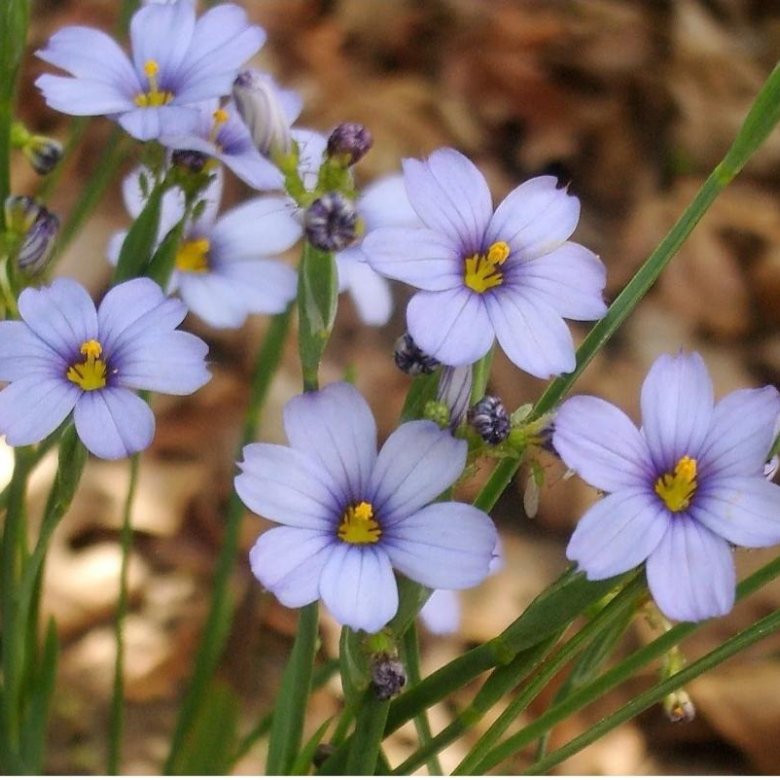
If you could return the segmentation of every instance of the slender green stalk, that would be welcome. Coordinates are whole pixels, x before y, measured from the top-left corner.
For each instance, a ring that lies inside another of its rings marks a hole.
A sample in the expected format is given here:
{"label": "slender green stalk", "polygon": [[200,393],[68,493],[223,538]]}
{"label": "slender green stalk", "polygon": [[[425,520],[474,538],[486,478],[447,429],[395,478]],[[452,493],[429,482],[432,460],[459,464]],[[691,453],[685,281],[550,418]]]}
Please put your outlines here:
{"label": "slender green stalk", "polygon": [[126,139],[120,127],[114,127],[95,165],[94,171],[64,223],[58,237],[56,252],[58,256],[64,252],[102,198],[108,186],[114,179],[127,153]]}
{"label": "slender green stalk", "polygon": [[[403,636],[403,654],[407,678],[407,684],[411,687],[418,685],[421,680],[420,658],[418,633],[416,624],[412,623],[408,631]],[[415,716],[414,721],[421,749],[425,749],[428,744],[432,741],[433,737],[426,710]],[[426,760],[428,770],[430,775],[444,775],[436,753],[432,753]]]}
{"label": "slender green stalk", "polygon": [[271,727],[266,774],[271,775],[288,774],[292,769],[301,744],[304,718],[312,682],[312,677],[318,632],[318,601],[300,609],[298,627],[290,658],[282,676],[280,694],[277,700]]}
{"label": "slender green stalk", "polygon": [[[495,747],[477,764],[471,768],[471,773],[482,774],[512,755],[568,717],[591,703],[678,644],[686,637],[694,633],[709,621],[701,623],[680,623],[658,638],[575,692],[557,705],[552,707],[534,722]],[[740,583],[737,589],[737,600],[744,598],[780,574],[780,556]]]}
{"label": "slender green stalk", "polygon": [[109,748],[107,774],[114,775],[119,774],[124,712],[124,657],[125,653],[124,624],[128,606],[128,582],[129,564],[133,538],[132,510],[137,487],[140,462],[140,454],[136,453],[130,460],[130,471],[128,488],[123,511],[123,518],[120,536],[121,562],[119,585],[119,593],[115,623],[116,656],[115,660],[109,735]]}
{"label": "slender green stalk", "polygon": [[[228,588],[230,575],[237,556],[241,523],[244,512],[243,504],[233,489],[230,498],[225,521],[225,533],[214,575],[211,606],[197,654],[192,678],[185,694],[173,736],[169,755],[163,771],[168,775],[174,772],[185,740],[201,707],[205,705],[204,694],[216,668],[228,634],[233,608]],[[279,364],[292,317],[292,307],[273,318],[258,355],[251,386],[249,403],[238,458],[244,446],[253,440],[272,379]]]}
{"label": "slender green stalk", "polygon": [[[469,775],[510,726],[563,667],[573,659],[586,646],[616,624],[623,624],[626,616],[633,615],[638,605],[646,596],[646,587],[643,578],[637,577],[576,634],[558,649],[556,653],[537,669],[533,677],[523,688],[519,695],[515,697],[497,719],[475,744],[461,763],[453,774]],[[491,704],[499,699],[491,697]]]}
{"label": "slender green stalk", "polygon": [[470,402],[472,405],[478,402],[485,394],[492,364],[494,355],[494,347],[492,347],[480,360],[473,364],[472,383]]}
{"label": "slender green stalk", "polygon": [[346,766],[346,774],[356,776],[369,776],[374,774],[389,710],[390,700],[379,700],[371,685],[365,692],[358,715],[358,719],[347,757]]}
{"label": "slender green stalk", "polygon": [[780,629],[780,610],[776,610],[750,627],[737,634],[716,649],[676,674],[653,686],[614,713],[600,721],[585,732],[525,770],[524,774],[541,774],[594,742],[609,731],[636,716],[695,678]]}
{"label": "slender green stalk", "polygon": [[29,448],[16,448],[15,453],[15,462],[9,490],[8,506],[3,528],[2,553],[2,633],[1,639],[3,680],[2,717],[4,740],[10,757],[19,755],[21,731],[21,684],[24,665],[24,630],[20,630],[19,583],[21,576],[20,546],[25,537],[25,500],[27,480],[29,473]]}

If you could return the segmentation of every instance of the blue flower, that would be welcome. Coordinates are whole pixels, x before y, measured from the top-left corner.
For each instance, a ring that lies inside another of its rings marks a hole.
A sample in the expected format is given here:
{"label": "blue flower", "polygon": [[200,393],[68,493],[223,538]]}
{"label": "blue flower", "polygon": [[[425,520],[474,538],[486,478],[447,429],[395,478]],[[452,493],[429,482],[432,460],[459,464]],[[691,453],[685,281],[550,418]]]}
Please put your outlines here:
{"label": "blue flower", "polygon": [[0,393],[0,431],[11,446],[33,445],[48,436],[73,412],[76,431],[88,450],[101,458],[118,459],[148,447],[156,430],[153,413],[147,404],[136,395],[135,390],[147,390],[178,395],[190,394],[205,384],[211,376],[205,366],[206,344],[196,336],[176,330],[187,310],[180,302],[166,298],[157,284],[148,279],[134,279],[110,289],[97,310],[85,289],[75,281],[62,278],[39,290],[28,288],[19,297],[18,306],[22,321],[0,321],[0,380],[11,383]]}
{"label": "blue flower", "polygon": [[393,568],[429,588],[464,589],[478,584],[487,576],[497,535],[489,516],[472,506],[454,501],[430,504],[463,473],[468,446],[429,421],[416,421],[403,424],[391,435],[377,455],[376,426],[369,407],[355,387],[341,383],[293,398],[284,409],[284,425],[290,445],[256,444],[247,446],[234,486],[248,508],[282,525],[261,535],[249,555],[254,575],[286,606],[299,607],[321,599],[341,624],[371,632],[378,631],[397,613],[398,593]]}
{"label": "blue flower", "polygon": [[[217,217],[217,212],[222,190],[222,177],[218,175],[202,195],[206,205],[199,220],[186,226],[168,292],[177,291],[189,310],[215,328],[240,327],[249,314],[275,314],[283,311],[296,295],[297,277],[295,270],[275,257],[296,244],[302,232],[288,199],[282,196],[264,196],[251,199]],[[163,197],[158,241],[181,217],[185,206],[181,190],[171,189]],[[128,175],[123,187],[125,203],[131,216],[138,217],[144,204],[139,181],[140,169]],[[111,263],[117,261],[125,233],[112,238],[108,253]]]}
{"label": "blue flower", "polygon": [[234,79],[241,65],[258,51],[264,42],[265,34],[258,26],[248,24],[245,12],[236,5],[228,3],[214,7],[196,20],[193,0],[179,0],[169,3],[150,3],[133,14],[130,27],[132,61],[113,39],[101,31],[83,26],[70,26],[58,31],[37,54],[42,59],[70,73],[72,77],[44,74],[36,82],[50,106],[64,113],[82,116],[107,115],[116,119],[129,134],[143,141],[159,138],[170,122],[181,132],[182,127],[194,127],[198,120],[198,111],[192,104],[229,94]]}
{"label": "blue flower", "polygon": [[735,391],[714,404],[712,382],[699,354],[661,355],[650,369],[641,391],[642,426],[639,430],[620,410],[598,397],[577,396],[563,403],[556,417],[553,445],[566,464],[584,479],[608,495],[593,506],[578,523],[566,552],[592,580],[604,579],[631,569],[646,561],[649,589],[662,612],[672,619],[697,621],[730,612],[735,598],[735,573],[731,545],[762,547],[780,543],[780,487],[765,480],[764,469],[780,407],[780,393],[773,387]]}
{"label": "blue flower", "polygon": [[482,174],[468,159],[453,149],[440,149],[425,161],[405,160],[403,165],[407,195],[424,228],[387,228],[371,231],[364,240],[362,249],[375,271],[420,288],[407,307],[407,327],[417,346],[445,364],[454,366],[472,363],[486,354],[496,338],[509,359],[517,366],[541,379],[573,370],[575,363],[573,340],[563,318],[588,321],[602,317],[607,309],[602,299],[606,271],[598,257],[581,245],[568,241],[577,224],[580,210],[579,201],[559,188],[555,177],[537,177],[512,190],[494,212],[489,188]]}

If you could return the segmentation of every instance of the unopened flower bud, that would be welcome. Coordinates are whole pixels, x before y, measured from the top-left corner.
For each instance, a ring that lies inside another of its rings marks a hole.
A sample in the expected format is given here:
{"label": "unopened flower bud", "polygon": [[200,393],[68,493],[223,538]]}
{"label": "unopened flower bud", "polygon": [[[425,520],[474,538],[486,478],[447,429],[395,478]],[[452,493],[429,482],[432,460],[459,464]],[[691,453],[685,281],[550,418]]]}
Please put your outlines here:
{"label": "unopened flower bud", "polygon": [[355,165],[370,149],[373,144],[373,138],[371,133],[363,124],[348,122],[339,125],[333,130],[328,139],[327,146],[327,155],[345,166]]}
{"label": "unopened flower bud", "polygon": [[47,137],[34,135],[23,148],[23,153],[30,163],[35,171],[40,175],[45,175],[51,172],[60,161],[63,155],[63,148],[61,144],[55,140]]}
{"label": "unopened flower bud", "polygon": [[340,192],[329,192],[314,201],[305,212],[304,221],[304,226],[307,239],[316,248],[327,251],[339,251],[350,245],[356,239],[358,226],[358,214],[354,203]]}
{"label": "unopened flower bud", "polygon": [[511,428],[509,415],[500,399],[494,396],[486,395],[471,408],[468,413],[468,421],[487,444],[497,445],[505,441],[509,434]]}
{"label": "unopened flower bud", "polygon": [[37,276],[44,270],[51,256],[59,226],[59,220],[57,216],[33,199],[26,196],[10,196],[5,203],[5,213],[7,229],[11,238],[12,256],[19,271],[27,277]]}
{"label": "unopened flower bud", "polygon": [[182,149],[173,150],[171,157],[171,161],[173,165],[193,174],[197,174],[202,172],[209,161],[209,156],[199,151]]}
{"label": "unopened flower bud", "polygon": [[412,376],[423,374],[431,374],[440,365],[439,361],[423,352],[416,344],[409,333],[405,333],[396,340],[394,351],[394,359],[397,366],[401,371]]}
{"label": "unopened flower bud", "polygon": [[404,667],[398,659],[385,654],[380,654],[374,658],[371,670],[373,687],[378,699],[384,701],[398,694],[403,688],[406,683],[406,675]]}
{"label": "unopened flower bud", "polygon": [[251,134],[254,143],[259,152],[265,156],[276,154],[288,154],[292,148],[292,139],[290,131],[291,121],[283,103],[281,92],[270,75],[254,69],[250,69],[240,72],[233,84],[232,95],[238,111]]}
{"label": "unopened flower bud", "polygon": [[437,399],[446,405],[449,411],[449,427],[454,431],[459,427],[467,413],[470,398],[472,383],[472,367],[471,364],[457,367],[445,366],[442,371],[437,392]]}
{"label": "unopened flower bud", "polygon": [[696,713],[695,706],[687,693],[684,689],[680,689],[664,697],[664,711],[669,720],[674,723],[690,723],[695,719]]}

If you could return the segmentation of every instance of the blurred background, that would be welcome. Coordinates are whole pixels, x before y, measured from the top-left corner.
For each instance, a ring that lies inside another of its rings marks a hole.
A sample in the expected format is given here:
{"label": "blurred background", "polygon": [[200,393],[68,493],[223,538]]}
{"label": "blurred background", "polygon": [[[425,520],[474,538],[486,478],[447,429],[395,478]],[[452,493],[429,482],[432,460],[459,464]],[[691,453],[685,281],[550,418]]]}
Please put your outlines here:
{"label": "blurred background", "polygon": [[[401,157],[422,156],[445,144],[462,150],[484,171],[497,200],[529,176],[552,172],[582,200],[582,218],[574,238],[599,253],[608,268],[608,299],[613,298],[671,226],[731,142],[756,92],[780,56],[780,3],[763,0],[246,0],[247,13],[267,30],[268,41],[255,62],[305,99],[299,125],[327,131],[340,121],[362,121],[373,131],[376,145],[356,171],[361,184],[399,169]],[[254,354],[268,322],[256,316],[241,331],[214,331],[190,316],[185,326],[208,340],[214,380],[192,399],[157,398],[158,435],[143,459],[134,519],[136,534],[130,569],[131,613],[127,623],[127,713],[123,771],[138,774],[159,772],[205,615]],[[602,395],[637,418],[639,385],[651,362],[662,352],[697,349],[709,364],[718,394],[780,380],[780,134],[776,131],[738,180],[721,196],[652,292],[583,376],[575,390]],[[103,772],[114,647],[112,623],[119,567],[118,532],[129,464],[91,461],[72,509],[57,532],[46,571],[44,607],[57,620],[62,646],[47,769],[58,774]],[[689,687],[699,716],[690,724],[669,724],[659,705],[560,766],[560,773],[646,774],[773,773],[780,769],[780,638],[772,637]],[[460,633],[446,637],[424,636],[424,669],[431,670],[504,628],[565,566],[564,550],[572,526],[596,495],[549,457],[538,514],[532,520],[523,513],[524,471],[496,509],[507,561],[502,571],[464,598]],[[245,553],[267,523],[247,514],[242,531],[242,554],[231,582],[239,610],[219,678],[240,694],[239,728],[247,732],[270,706],[290,647],[296,617],[263,592],[250,574]],[[382,437],[394,427],[409,381],[392,363],[393,342],[403,331],[408,290],[396,286],[396,314],[385,328],[363,327],[344,297],[322,372],[323,381],[337,380],[350,370],[378,416]],[[58,267],[101,293],[109,280],[105,251],[110,234],[127,225],[118,183],[137,158],[134,148]],[[85,24],[116,31],[120,3],[103,0],[42,0],[33,3],[30,53],[64,24]],[[88,179],[95,174],[113,126],[103,118],[89,123],[51,198],[51,208],[66,218]],[[695,636],[683,649],[694,659],[729,635],[780,605],[780,583],[774,584]],[[23,73],[19,111],[30,128],[66,141],[72,120],[48,109],[32,83],[47,67],[29,54]],[[282,441],[280,408],[300,385],[293,338],[260,427],[262,439]],[[554,731],[550,747],[561,744],[657,678],[658,668],[648,668],[642,676]],[[543,386],[497,356],[490,388],[512,409],[536,398]],[[313,697],[309,732],[339,709],[339,688],[334,680]],[[474,696],[470,687],[430,712],[435,733]],[[33,519],[41,506],[57,463],[46,459],[32,481]],[[416,743],[409,723],[386,744],[391,763],[399,762]],[[39,183],[19,155],[12,173],[16,194],[33,194]],[[742,576],[778,554],[771,550],[737,553]],[[620,652],[650,640],[656,632],[639,616]],[[236,767],[239,773],[257,774],[264,764],[261,742]],[[338,627],[324,617],[322,658],[337,651]],[[455,767],[471,738],[444,751],[444,769]],[[487,462],[463,490],[463,499],[473,496],[490,468]],[[226,206],[248,194],[236,180],[229,180]],[[528,764],[531,753],[518,756],[502,768],[511,775]],[[536,715],[548,704],[560,679],[530,709]],[[11,452],[3,448],[0,464],[8,472]]]}

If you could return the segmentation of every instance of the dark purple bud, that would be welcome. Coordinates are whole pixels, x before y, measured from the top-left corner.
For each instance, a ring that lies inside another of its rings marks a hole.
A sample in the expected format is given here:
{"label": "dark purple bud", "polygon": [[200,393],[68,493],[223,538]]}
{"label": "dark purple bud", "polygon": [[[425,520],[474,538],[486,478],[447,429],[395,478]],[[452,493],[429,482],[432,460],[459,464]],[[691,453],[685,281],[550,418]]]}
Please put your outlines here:
{"label": "dark purple bud", "polygon": [[44,136],[32,135],[28,142],[23,148],[23,152],[36,172],[40,175],[45,175],[51,172],[63,157],[63,148],[61,144],[55,140]]}
{"label": "dark purple bud", "polygon": [[173,165],[191,173],[196,174],[201,173],[210,159],[209,156],[201,152],[193,150],[179,149],[173,151],[171,159]]}
{"label": "dark purple bud", "polygon": [[394,359],[397,366],[401,371],[409,375],[414,376],[421,374],[431,374],[440,365],[439,361],[423,352],[416,344],[408,333],[404,333],[395,343],[394,354]]}
{"label": "dark purple bud", "polygon": [[404,667],[398,659],[381,653],[373,661],[371,670],[373,687],[378,699],[384,701],[398,694],[403,688],[406,683],[406,675]]}
{"label": "dark purple bud", "polygon": [[350,245],[355,239],[357,234],[358,216],[354,203],[339,192],[329,192],[314,201],[305,212],[304,221],[304,226],[307,239],[314,247],[326,251],[339,251]]}
{"label": "dark purple bud", "polygon": [[328,139],[327,146],[327,156],[335,159],[347,166],[353,165],[363,158],[373,145],[373,138],[371,133],[363,124],[347,122],[339,125],[334,129]]}
{"label": "dark purple bud", "polygon": [[505,441],[509,434],[511,427],[509,415],[500,399],[493,396],[486,395],[471,408],[468,413],[468,421],[487,444],[497,445]]}
{"label": "dark purple bud", "polygon": [[12,252],[16,266],[22,274],[28,277],[35,277],[44,270],[51,256],[59,227],[59,218],[31,197],[23,196],[11,196],[5,200],[5,217],[9,234],[13,239]]}

